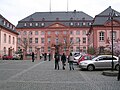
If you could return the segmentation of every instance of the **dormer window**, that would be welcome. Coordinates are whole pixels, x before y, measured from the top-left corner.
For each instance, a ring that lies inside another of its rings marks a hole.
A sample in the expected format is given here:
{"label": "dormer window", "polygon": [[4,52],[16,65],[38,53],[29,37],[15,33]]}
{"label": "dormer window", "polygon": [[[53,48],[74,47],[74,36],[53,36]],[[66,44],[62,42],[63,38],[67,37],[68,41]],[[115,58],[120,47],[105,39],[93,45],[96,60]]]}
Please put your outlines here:
{"label": "dormer window", "polygon": [[15,30],[15,27],[13,27],[13,30]]}
{"label": "dormer window", "polygon": [[30,26],[32,26],[32,23],[30,23]]}
{"label": "dormer window", "polygon": [[38,26],[38,23],[36,23],[35,26]]}
{"label": "dormer window", "polygon": [[26,22],[25,24],[24,22],[24,26],[27,26]]}
{"label": "dormer window", "polygon": [[3,24],[6,25],[6,22],[4,20]]}
{"label": "dormer window", "polygon": [[45,23],[41,23],[42,28],[44,25],[45,27]]}
{"label": "dormer window", "polygon": [[12,29],[12,25],[10,25],[10,29]]}
{"label": "dormer window", "polygon": [[81,24],[86,25],[86,23],[84,22]]}
{"label": "dormer window", "polygon": [[75,24],[72,22],[70,22],[70,26],[73,26]]}
{"label": "dormer window", "polygon": [[9,27],[9,23],[7,23],[7,27]]}
{"label": "dormer window", "polygon": [[91,25],[91,21],[90,23],[87,24],[90,25]]}

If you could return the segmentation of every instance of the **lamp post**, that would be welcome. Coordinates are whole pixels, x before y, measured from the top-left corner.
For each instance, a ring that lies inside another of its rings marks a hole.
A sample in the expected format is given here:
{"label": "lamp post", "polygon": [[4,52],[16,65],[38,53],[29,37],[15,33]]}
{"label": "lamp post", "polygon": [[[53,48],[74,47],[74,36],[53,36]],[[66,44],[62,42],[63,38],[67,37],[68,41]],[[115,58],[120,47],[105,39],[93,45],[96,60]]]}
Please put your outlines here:
{"label": "lamp post", "polygon": [[80,37],[79,39],[79,54],[80,52]]}
{"label": "lamp post", "polygon": [[111,26],[111,37],[112,43],[111,41],[112,51],[112,63],[111,61],[112,67],[112,72],[114,70],[114,66],[113,57],[113,16],[114,14],[112,9],[112,12],[110,14]]}

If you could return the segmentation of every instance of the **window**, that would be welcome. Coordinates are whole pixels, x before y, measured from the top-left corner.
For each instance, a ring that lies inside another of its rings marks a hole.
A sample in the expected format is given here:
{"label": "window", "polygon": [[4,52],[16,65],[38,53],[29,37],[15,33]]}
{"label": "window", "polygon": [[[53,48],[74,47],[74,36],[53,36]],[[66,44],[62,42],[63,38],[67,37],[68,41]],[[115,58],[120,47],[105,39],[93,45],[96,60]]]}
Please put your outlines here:
{"label": "window", "polygon": [[70,31],[70,34],[73,35],[73,31]]}
{"label": "window", "polygon": [[18,32],[19,36],[21,33],[19,30]]}
{"label": "window", "polygon": [[41,35],[44,35],[45,34],[43,30],[41,33]]}
{"label": "window", "polygon": [[63,31],[63,34],[67,34],[67,31]]}
{"label": "window", "polygon": [[26,22],[25,24],[24,22],[24,26],[27,26]]}
{"label": "window", "polygon": [[29,31],[29,35],[32,35],[32,31]]}
{"label": "window", "polygon": [[73,43],[73,37],[71,37],[70,40],[70,44]]}
{"label": "window", "polygon": [[59,33],[59,31],[55,31],[55,34],[58,35]]}
{"label": "window", "polygon": [[27,39],[25,38],[23,38],[23,42],[26,43],[27,41]]}
{"label": "window", "polygon": [[80,38],[78,36],[76,39],[76,43],[80,43]]}
{"label": "window", "polygon": [[38,26],[38,23],[35,23],[35,26]]}
{"label": "window", "polygon": [[73,52],[73,47],[70,47],[70,51]]}
{"label": "window", "polygon": [[23,35],[27,35],[27,32],[25,31],[24,30]]}
{"label": "window", "polygon": [[70,26],[73,26],[75,24],[72,22],[70,22]]}
{"label": "window", "polygon": [[35,43],[38,43],[38,38],[35,38]]}
{"label": "window", "polygon": [[[116,40],[116,31],[113,31],[113,40]],[[112,32],[110,32],[111,37],[110,35],[112,41]]]}
{"label": "window", "polygon": [[76,52],[79,52],[80,48],[79,50],[79,47],[76,47]]}
{"label": "window", "polygon": [[6,55],[6,47],[4,47],[3,51],[4,49],[4,55]]}
{"label": "window", "polygon": [[44,47],[41,47],[41,52],[44,52]]}
{"label": "window", "polygon": [[99,35],[99,39],[100,41],[104,41],[104,32],[100,32]]}
{"label": "window", "polygon": [[86,35],[86,30],[83,30],[82,33],[84,35]]}
{"label": "window", "polygon": [[80,35],[80,31],[76,31],[76,35]]}
{"label": "window", "polygon": [[32,38],[29,38],[29,43],[32,43]]}
{"label": "window", "polygon": [[6,21],[4,21],[3,24],[6,25]]}
{"label": "window", "polygon": [[32,52],[32,47],[29,47],[29,53]]}
{"label": "window", "polygon": [[87,50],[86,52],[86,47],[83,47],[83,52],[85,52],[86,54]]}
{"label": "window", "polygon": [[59,41],[58,36],[55,40],[55,42],[58,46]]}
{"label": "window", "polygon": [[11,36],[9,34],[9,44],[11,44]]}
{"label": "window", "polygon": [[83,43],[86,43],[86,38],[84,36],[83,41]]}
{"label": "window", "polygon": [[30,23],[30,26],[32,26],[32,23]]}
{"label": "window", "polygon": [[13,44],[15,44],[15,40],[13,36]]}
{"label": "window", "polygon": [[4,43],[6,43],[6,38],[7,40],[6,35],[6,34],[4,34]]}
{"label": "window", "polygon": [[84,22],[81,24],[84,26],[87,24]]}
{"label": "window", "polygon": [[44,38],[41,38],[41,43],[44,44],[45,40]]}
{"label": "window", "polygon": [[52,34],[50,33],[52,32],[48,31],[48,35]]}
{"label": "window", "polygon": [[35,35],[38,35],[38,31],[35,31]]}
{"label": "window", "polygon": [[18,38],[18,43],[20,43],[20,38]]}
{"label": "window", "polygon": [[45,25],[45,23],[41,23],[41,26],[44,27]]}
{"label": "window", "polygon": [[51,50],[50,46],[49,48],[48,46],[48,52],[52,51]]}
{"label": "window", "polygon": [[50,43],[51,39],[52,38],[48,38],[47,42],[48,40],[48,45]]}

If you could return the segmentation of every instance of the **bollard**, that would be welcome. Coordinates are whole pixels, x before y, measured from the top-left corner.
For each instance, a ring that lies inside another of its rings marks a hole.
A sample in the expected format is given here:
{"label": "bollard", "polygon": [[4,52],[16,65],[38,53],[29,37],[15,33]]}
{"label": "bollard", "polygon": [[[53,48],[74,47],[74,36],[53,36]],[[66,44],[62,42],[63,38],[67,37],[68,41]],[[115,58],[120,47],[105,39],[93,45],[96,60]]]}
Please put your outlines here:
{"label": "bollard", "polygon": [[119,68],[118,73],[118,82],[120,79],[120,55],[117,57],[119,58],[118,61]]}

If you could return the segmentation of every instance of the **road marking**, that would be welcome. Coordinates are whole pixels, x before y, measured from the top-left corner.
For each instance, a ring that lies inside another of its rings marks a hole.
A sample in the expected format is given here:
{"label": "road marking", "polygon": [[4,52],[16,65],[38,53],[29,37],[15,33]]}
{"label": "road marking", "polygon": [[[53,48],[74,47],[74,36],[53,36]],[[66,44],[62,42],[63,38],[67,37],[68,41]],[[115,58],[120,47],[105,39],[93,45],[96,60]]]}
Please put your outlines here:
{"label": "road marking", "polygon": [[7,81],[11,80],[16,77],[23,74],[24,73],[25,73],[34,68],[43,63],[45,62],[43,61],[39,63],[34,65],[31,67],[20,72],[15,75],[14,75],[7,79]]}

